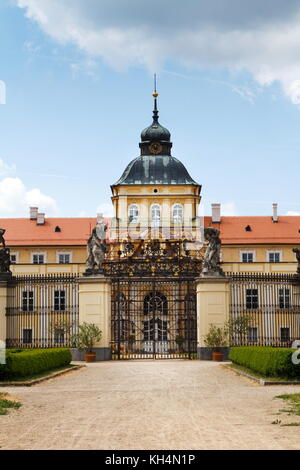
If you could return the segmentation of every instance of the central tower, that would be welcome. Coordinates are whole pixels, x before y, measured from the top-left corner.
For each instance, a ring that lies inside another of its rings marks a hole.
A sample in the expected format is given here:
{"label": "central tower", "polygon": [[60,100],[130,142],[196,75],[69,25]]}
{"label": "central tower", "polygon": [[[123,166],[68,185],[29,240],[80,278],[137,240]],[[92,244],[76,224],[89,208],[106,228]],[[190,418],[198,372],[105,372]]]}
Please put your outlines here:
{"label": "central tower", "polygon": [[[178,237],[188,238],[197,215],[197,210],[200,199],[201,186],[192,179],[184,165],[171,154],[172,145],[170,131],[160,124],[157,103],[158,94],[155,88],[153,95],[154,100],[153,123],[142,131],[140,145],[140,155],[129,163],[119,180],[111,186],[115,217],[115,227],[118,233],[113,237],[121,241],[131,237],[144,239],[153,238],[168,239]],[[179,226],[183,227],[179,236],[178,234]],[[155,229],[155,236],[152,235]]]}

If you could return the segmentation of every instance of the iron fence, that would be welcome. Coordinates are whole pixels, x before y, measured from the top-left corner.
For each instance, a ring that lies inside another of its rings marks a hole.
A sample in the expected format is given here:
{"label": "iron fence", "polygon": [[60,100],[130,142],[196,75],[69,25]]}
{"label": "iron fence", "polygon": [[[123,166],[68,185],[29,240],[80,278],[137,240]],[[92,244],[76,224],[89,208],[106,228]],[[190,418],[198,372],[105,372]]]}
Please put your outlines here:
{"label": "iron fence", "polygon": [[9,286],[8,293],[8,303],[6,312],[7,336],[7,348],[35,348],[68,347],[72,347],[72,336],[78,332],[79,315],[78,300],[78,275],[62,274],[57,275],[21,276],[14,277]]}
{"label": "iron fence", "polygon": [[284,347],[291,347],[294,340],[300,339],[300,283],[299,276],[291,274],[272,274],[250,273],[240,273],[238,274],[230,274],[230,293],[231,297],[230,306],[230,317],[233,327],[231,337],[231,346],[246,345]]}

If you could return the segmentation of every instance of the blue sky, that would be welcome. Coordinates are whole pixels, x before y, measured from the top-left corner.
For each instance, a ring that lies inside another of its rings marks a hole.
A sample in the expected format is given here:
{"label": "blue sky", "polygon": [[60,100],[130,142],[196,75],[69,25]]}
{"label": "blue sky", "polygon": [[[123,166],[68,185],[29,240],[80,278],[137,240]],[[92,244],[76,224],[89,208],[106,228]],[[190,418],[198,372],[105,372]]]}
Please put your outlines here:
{"label": "blue sky", "polygon": [[[148,2],[93,0],[2,0],[0,6],[0,79],[6,86],[6,104],[0,104],[0,217],[27,216],[27,206],[36,204],[50,216],[94,216],[98,212],[110,213],[110,185],[117,181],[128,162],[139,155],[140,131],[151,123],[153,72],[158,74],[160,122],[172,132],[173,154],[183,162],[194,179],[201,184],[205,212],[210,214],[210,203],[221,202],[224,215],[270,215],[272,202],[279,202],[279,214],[300,213],[299,179],[300,119],[300,69],[299,63],[300,32],[300,2],[265,1],[263,8],[257,0],[243,4],[248,7],[240,10],[237,0],[203,2],[202,6],[192,0],[184,15],[180,10],[183,3],[176,0],[153,1],[150,11]],[[4,102],[3,87],[0,100]]]}

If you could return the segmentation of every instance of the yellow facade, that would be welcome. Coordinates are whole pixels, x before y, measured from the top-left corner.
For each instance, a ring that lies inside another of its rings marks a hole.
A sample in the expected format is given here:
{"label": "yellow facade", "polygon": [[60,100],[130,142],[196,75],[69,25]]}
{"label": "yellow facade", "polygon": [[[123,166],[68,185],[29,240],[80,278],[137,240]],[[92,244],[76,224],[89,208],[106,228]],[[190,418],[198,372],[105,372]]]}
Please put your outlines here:
{"label": "yellow facade", "polygon": [[[272,244],[268,245],[260,245],[251,244],[247,245],[240,245],[230,246],[222,245],[222,267],[225,272],[242,272],[265,273],[295,273],[297,269],[296,255],[293,253],[292,248],[296,247],[300,248],[300,245],[282,245],[284,244],[276,245]],[[242,253],[253,253],[253,262],[249,263],[242,263]],[[280,261],[275,263],[273,262],[269,262],[269,253],[273,253],[275,252],[280,254]]]}

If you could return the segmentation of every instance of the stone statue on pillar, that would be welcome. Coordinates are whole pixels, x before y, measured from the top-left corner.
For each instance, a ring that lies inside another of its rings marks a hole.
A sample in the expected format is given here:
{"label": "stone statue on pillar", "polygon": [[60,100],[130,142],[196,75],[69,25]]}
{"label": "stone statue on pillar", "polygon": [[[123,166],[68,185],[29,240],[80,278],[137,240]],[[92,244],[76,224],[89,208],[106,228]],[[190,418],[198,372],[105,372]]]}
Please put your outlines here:
{"label": "stone statue on pillar", "polygon": [[107,250],[106,235],[107,227],[105,223],[101,220],[93,230],[87,244],[87,252],[88,256],[87,261],[87,268],[85,274],[86,275],[102,274],[103,272],[102,267],[105,257]]}
{"label": "stone statue on pillar", "polygon": [[212,227],[204,228],[204,236],[208,243],[202,266],[202,276],[209,277],[214,277],[225,276],[224,272],[220,266],[220,255],[221,241],[219,235],[220,235],[220,231]]}
{"label": "stone statue on pillar", "polygon": [[5,229],[0,229],[0,278],[11,276],[10,266],[11,264],[10,254],[10,250],[6,245],[4,237],[5,231]]}
{"label": "stone statue on pillar", "polygon": [[300,275],[300,249],[298,248],[293,248],[292,252],[293,251],[296,255],[296,258],[298,263],[297,270],[297,274]]}

